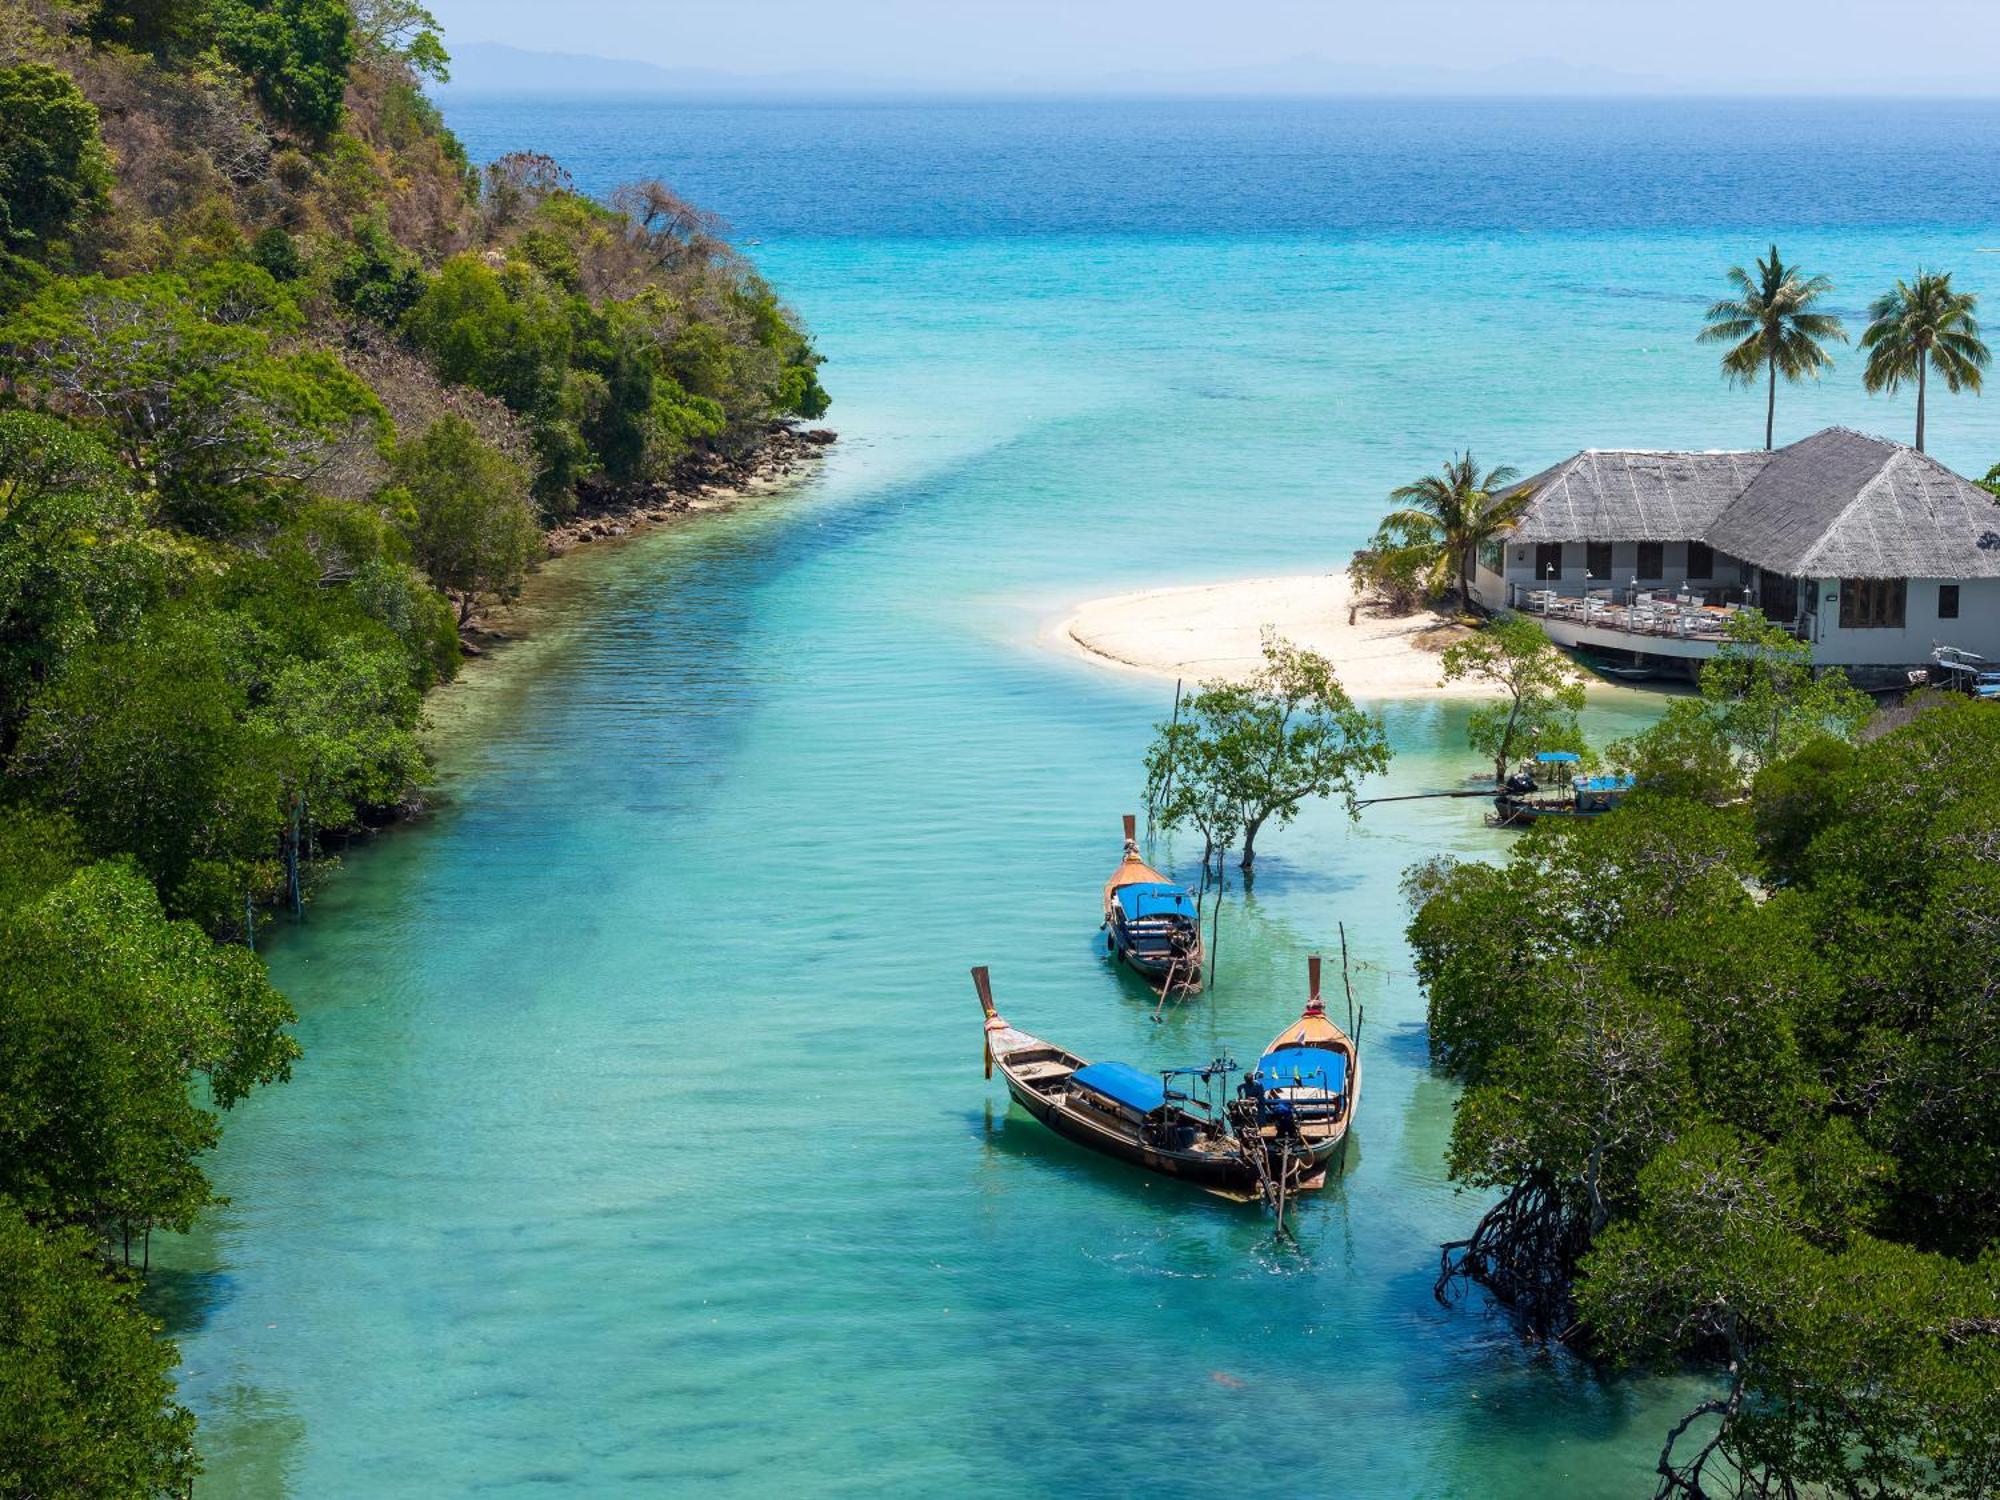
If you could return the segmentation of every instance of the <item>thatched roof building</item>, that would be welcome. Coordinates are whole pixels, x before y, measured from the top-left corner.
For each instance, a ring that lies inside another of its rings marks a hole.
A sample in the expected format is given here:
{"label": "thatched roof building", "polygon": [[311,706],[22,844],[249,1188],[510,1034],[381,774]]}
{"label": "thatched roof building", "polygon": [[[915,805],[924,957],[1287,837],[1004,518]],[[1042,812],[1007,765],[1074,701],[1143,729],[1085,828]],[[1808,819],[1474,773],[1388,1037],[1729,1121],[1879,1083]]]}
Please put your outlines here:
{"label": "thatched roof building", "polygon": [[1775,574],[1806,578],[2000,578],[2000,507],[1994,496],[1926,455],[1897,443],[1834,426],[1772,453],[1593,450],[1578,454],[1521,485],[1531,498],[1510,542],[1699,541]]}

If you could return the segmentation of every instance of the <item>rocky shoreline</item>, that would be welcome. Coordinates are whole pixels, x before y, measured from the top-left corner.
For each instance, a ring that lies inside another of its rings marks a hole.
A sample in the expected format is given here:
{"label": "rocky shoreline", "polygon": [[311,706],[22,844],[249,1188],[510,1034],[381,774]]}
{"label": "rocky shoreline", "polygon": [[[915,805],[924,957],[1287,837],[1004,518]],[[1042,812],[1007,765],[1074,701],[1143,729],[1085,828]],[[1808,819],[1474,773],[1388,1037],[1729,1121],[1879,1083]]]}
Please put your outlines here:
{"label": "rocky shoreline", "polygon": [[670,480],[648,485],[588,490],[579,494],[577,512],[545,532],[549,556],[558,557],[580,545],[621,537],[670,522],[683,515],[706,510],[776,489],[824,457],[838,435],[826,428],[801,428],[774,422],[762,445],[737,460],[708,455],[684,466]]}

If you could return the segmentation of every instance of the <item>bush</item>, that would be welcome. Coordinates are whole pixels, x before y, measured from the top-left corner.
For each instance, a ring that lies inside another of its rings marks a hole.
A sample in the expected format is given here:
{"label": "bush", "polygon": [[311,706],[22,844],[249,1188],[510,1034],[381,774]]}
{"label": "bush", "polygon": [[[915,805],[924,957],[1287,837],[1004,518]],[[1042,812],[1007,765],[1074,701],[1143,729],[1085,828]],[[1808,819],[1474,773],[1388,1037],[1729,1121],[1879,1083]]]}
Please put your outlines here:
{"label": "bush", "polygon": [[80,233],[108,201],[112,180],[111,165],[100,135],[98,112],[67,75],[45,64],[30,62],[0,69],[0,248],[40,254]]}

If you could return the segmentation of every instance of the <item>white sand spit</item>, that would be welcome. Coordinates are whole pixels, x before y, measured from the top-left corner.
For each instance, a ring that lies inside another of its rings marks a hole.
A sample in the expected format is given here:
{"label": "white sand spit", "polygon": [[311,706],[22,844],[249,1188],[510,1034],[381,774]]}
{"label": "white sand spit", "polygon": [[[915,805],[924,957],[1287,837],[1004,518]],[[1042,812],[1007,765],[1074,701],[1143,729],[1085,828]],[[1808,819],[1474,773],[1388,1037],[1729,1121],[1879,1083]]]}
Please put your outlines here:
{"label": "white sand spit", "polygon": [[1239,582],[1150,590],[1086,602],[1056,628],[1060,642],[1100,662],[1192,684],[1213,678],[1241,679],[1262,666],[1261,637],[1267,626],[1294,643],[1323,654],[1335,663],[1342,684],[1357,700],[1434,696],[1484,696],[1490,689],[1475,683],[1441,684],[1437,642],[1419,646],[1416,639],[1447,624],[1428,610],[1402,618],[1379,618],[1365,610],[1349,625],[1350,587],[1342,574],[1250,579]]}

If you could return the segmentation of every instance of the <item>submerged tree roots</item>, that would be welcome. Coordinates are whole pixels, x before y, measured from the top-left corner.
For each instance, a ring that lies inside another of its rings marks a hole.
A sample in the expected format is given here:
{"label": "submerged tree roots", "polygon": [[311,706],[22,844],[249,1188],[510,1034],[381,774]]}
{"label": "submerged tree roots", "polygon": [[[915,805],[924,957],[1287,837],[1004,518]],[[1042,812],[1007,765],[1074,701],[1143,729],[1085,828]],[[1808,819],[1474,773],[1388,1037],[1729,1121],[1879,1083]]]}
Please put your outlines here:
{"label": "submerged tree roots", "polygon": [[1573,1286],[1578,1261],[1588,1244],[1588,1223],[1549,1184],[1532,1181],[1518,1184],[1480,1219],[1470,1238],[1443,1244],[1435,1294],[1440,1302],[1450,1303],[1455,1283],[1475,1281],[1511,1308],[1536,1338],[1566,1341],[1576,1328]]}

